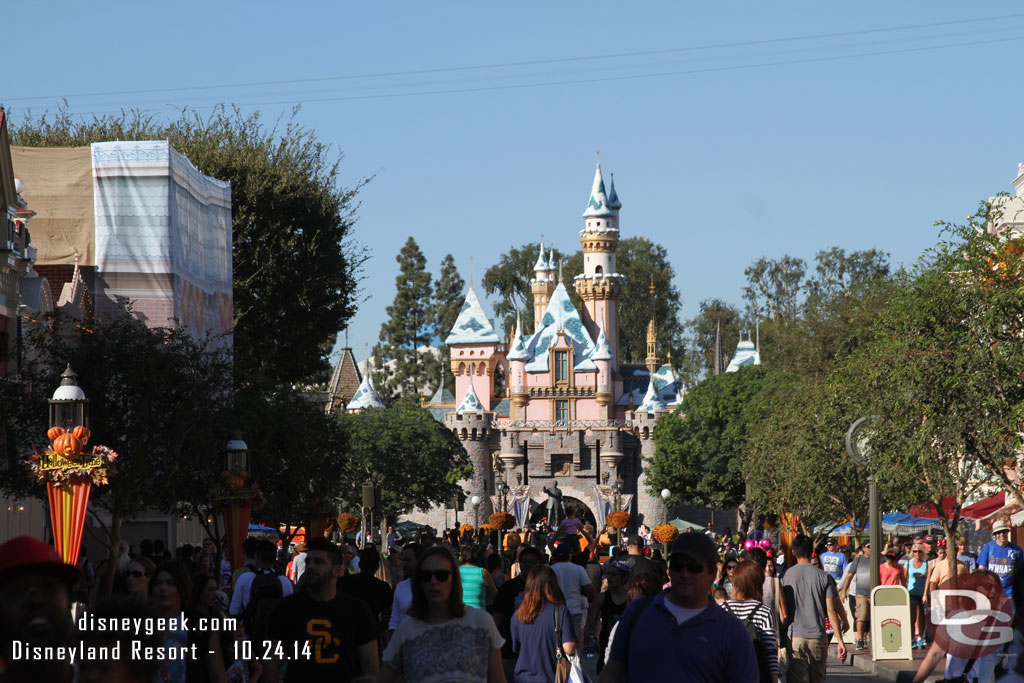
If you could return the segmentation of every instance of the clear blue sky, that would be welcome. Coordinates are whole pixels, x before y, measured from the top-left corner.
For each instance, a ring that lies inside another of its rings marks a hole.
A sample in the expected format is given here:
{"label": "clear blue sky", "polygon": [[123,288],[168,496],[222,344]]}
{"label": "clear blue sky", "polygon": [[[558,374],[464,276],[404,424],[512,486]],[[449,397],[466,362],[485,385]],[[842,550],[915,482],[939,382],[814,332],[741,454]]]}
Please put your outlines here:
{"label": "clear blue sky", "polygon": [[533,2],[350,3],[182,2],[172,4],[134,2],[21,2],[6,11],[8,76],[0,97],[17,119],[29,106],[37,113],[67,96],[71,111],[83,114],[139,107],[174,117],[174,107],[204,108],[223,100],[276,117],[301,103],[300,121],[345,154],[343,183],[377,175],[362,192],[354,240],[370,250],[361,307],[350,328],[350,341],[360,359],[375,341],[394,293],[395,253],[414,234],[435,273],[444,254],[453,253],[467,280],[473,254],[476,280],[506,247],[545,237],[563,251],[575,251],[598,148],[605,172],[615,172],[624,236],[640,234],[667,246],[688,318],[701,300],[716,297],[740,303],[744,268],[759,257],[789,254],[811,260],[815,252],[837,244],[849,250],[875,247],[890,252],[894,263],[911,263],[936,240],[935,220],[960,220],[997,191],[1007,191],[1024,154],[1021,132],[1024,7],[1018,2],[711,3]]}

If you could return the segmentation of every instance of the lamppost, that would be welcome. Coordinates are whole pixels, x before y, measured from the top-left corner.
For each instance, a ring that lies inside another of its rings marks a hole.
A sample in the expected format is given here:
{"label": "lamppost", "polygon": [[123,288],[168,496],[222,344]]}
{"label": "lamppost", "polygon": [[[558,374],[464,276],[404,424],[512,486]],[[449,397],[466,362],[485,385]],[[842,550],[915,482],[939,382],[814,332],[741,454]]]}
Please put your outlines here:
{"label": "lamppost", "polygon": [[[614,506],[614,511],[617,511],[621,509],[621,496],[624,486],[621,478],[617,478],[612,487]],[[618,529],[617,532],[616,545],[621,547],[622,529]]]}
{"label": "lamppost", "polygon": [[[503,479],[499,479],[497,486],[501,511],[503,513],[507,512],[507,495],[509,490],[509,486]],[[503,529],[499,525],[498,534],[498,552],[501,553],[503,549]]]}
{"label": "lamppost", "polygon": [[250,475],[248,447],[245,441],[240,438],[233,438],[227,444],[225,450],[225,469],[221,475],[225,490],[217,492],[214,497],[215,501],[220,503],[224,524],[226,548],[233,569],[240,568],[242,557],[242,543],[247,536],[251,515],[251,490],[246,487]]}
{"label": "lamppost", "polygon": [[880,575],[879,564],[877,560],[881,551],[881,517],[878,490],[871,461],[869,457],[870,451],[868,435],[864,429],[864,423],[878,416],[862,416],[853,422],[846,434],[845,440],[846,450],[855,463],[868,469],[869,503],[869,540],[871,548],[870,576],[871,590],[880,584]]}
{"label": "lamppost", "polygon": [[661,491],[661,497],[664,503],[664,510],[665,514],[664,519],[664,523],[668,524],[668,502],[671,495],[671,491],[666,488]]}
{"label": "lamppost", "polygon": [[479,529],[479,506],[481,502],[481,498],[477,495],[473,495],[470,499],[470,503],[474,510],[474,521],[475,533],[478,533]]}

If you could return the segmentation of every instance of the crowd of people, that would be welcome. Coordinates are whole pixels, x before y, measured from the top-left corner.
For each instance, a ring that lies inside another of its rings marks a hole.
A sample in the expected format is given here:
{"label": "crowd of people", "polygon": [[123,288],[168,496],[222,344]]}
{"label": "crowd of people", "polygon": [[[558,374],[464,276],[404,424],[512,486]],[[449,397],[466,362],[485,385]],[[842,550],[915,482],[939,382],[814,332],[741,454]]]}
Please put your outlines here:
{"label": "crowd of people", "polygon": [[[831,636],[847,630],[853,617],[858,649],[867,644],[871,551],[867,543],[855,554],[830,539],[817,547],[806,535],[794,538],[789,562],[767,542],[740,544],[737,537],[695,532],[681,533],[663,554],[638,533],[625,537],[623,548],[585,523],[508,534],[509,543],[454,530],[437,536],[427,530],[404,536],[391,528],[381,542],[350,543],[319,537],[283,551],[272,541],[249,537],[242,545],[243,565],[232,572],[211,544],[179,547],[173,555],[153,542],[126,549],[115,559],[114,596],[98,600],[81,589],[86,569],[62,564],[50,547],[32,538],[17,538],[0,547],[0,626],[6,644],[18,640],[48,648],[84,643],[99,648],[115,646],[161,648],[162,656],[136,658],[20,659],[5,645],[0,681],[228,682],[254,681],[485,681],[548,682],[579,677],[585,662],[594,662],[601,683],[631,680],[736,681],[823,681]],[[942,538],[903,538],[884,550],[883,581],[906,585],[920,606],[944,579]],[[963,569],[991,573],[993,586],[1010,594],[1022,553],[998,524],[993,541],[976,558],[958,547]],[[72,603],[86,597],[73,612],[109,619],[159,619],[160,629],[139,633],[93,627],[94,621],[72,618]],[[975,666],[977,680],[990,681],[991,661],[957,662],[953,657],[946,671]],[[915,610],[915,646],[929,647],[930,635]],[[933,643],[925,663],[934,667],[941,658]],[[847,649],[840,636],[835,653],[845,659]]]}

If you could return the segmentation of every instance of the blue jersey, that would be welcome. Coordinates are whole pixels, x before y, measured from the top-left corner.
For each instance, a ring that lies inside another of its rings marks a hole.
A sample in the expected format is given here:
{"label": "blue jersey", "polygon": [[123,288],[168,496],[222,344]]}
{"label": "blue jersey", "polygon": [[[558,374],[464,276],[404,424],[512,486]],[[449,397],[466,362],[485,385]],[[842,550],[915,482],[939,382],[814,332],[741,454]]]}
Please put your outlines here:
{"label": "blue jersey", "polygon": [[1009,543],[1005,546],[999,546],[996,541],[991,541],[983,546],[977,561],[979,567],[988,569],[999,576],[1006,594],[1012,597],[1012,578],[1014,570],[1024,559],[1024,550],[1019,546],[1013,543]]}
{"label": "blue jersey", "polygon": [[821,564],[823,571],[837,581],[840,580],[848,562],[845,554],[838,552],[825,552],[820,555]]}

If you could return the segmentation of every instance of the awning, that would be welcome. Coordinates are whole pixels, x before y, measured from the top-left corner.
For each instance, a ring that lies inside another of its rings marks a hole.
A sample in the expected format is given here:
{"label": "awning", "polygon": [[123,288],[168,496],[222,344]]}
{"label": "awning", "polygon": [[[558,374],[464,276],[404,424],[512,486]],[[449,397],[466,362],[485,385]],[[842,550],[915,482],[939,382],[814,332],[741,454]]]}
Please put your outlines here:
{"label": "awning", "polygon": [[961,516],[970,519],[979,519],[999,510],[1006,505],[1006,492],[1000,492],[1000,493],[967,506],[962,509]]}
{"label": "awning", "polygon": [[706,527],[677,518],[672,520],[668,523],[675,527],[680,532],[684,532],[688,530],[695,531],[703,531]]}
{"label": "awning", "polygon": [[[939,519],[939,515],[934,503],[929,502],[910,507],[910,514],[914,517],[932,519]],[[957,502],[954,496],[947,496],[942,499],[941,504],[943,509],[947,514],[947,518],[952,515],[952,511]]]}

